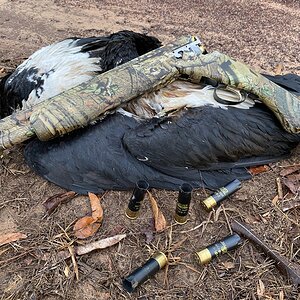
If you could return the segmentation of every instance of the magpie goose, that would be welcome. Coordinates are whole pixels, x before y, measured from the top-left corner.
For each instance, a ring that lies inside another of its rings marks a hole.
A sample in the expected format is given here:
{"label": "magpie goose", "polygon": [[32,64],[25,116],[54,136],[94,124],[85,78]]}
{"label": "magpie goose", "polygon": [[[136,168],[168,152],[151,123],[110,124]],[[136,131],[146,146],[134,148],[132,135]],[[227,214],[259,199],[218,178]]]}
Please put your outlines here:
{"label": "magpie goose", "polygon": [[29,58],[16,68],[14,72],[3,78],[0,84],[0,119],[10,114],[17,108],[28,108],[44,100],[54,96],[83,82],[87,81],[97,74],[104,72],[161,46],[160,42],[157,38],[130,31],[121,31],[104,37],[70,38],[64,40],[42,48],[34,53]]}
{"label": "magpie goose", "polygon": [[[80,193],[94,192],[98,193],[108,189],[119,190],[133,189],[136,181],[142,179],[147,180],[152,188],[176,190],[184,182],[188,182],[195,187],[217,188],[236,178],[243,180],[251,178],[245,167],[269,163],[287,157],[300,140],[300,135],[287,133],[270,110],[258,101],[248,98],[243,103],[236,105],[226,105],[218,103],[213,96],[213,88],[209,86],[202,87],[185,82],[175,81],[174,83],[151,95],[144,95],[100,122],[60,138],[47,142],[33,141],[25,148],[25,157],[29,166],[44,178],[65,188]],[[296,87],[292,79],[292,86],[299,94],[300,84]],[[284,83],[289,87],[289,81]]]}
{"label": "magpie goose", "polygon": [[[48,142],[32,141],[25,147],[25,157],[29,166],[44,178],[61,186],[79,193],[98,192],[109,189],[124,190],[133,188],[136,181],[143,179],[148,181],[151,187],[170,189],[177,189],[184,182],[189,182],[195,187],[203,186],[212,189],[222,186],[235,178],[247,179],[251,177],[245,167],[268,163],[286,157],[300,140],[300,135],[290,134],[283,130],[276,118],[259,100],[247,97],[243,103],[232,105],[221,104],[214,99],[214,87],[207,85],[194,84],[183,81],[176,81],[159,91],[139,97],[100,122],[57,139]],[[0,83],[1,105],[0,109],[2,118],[17,107],[29,107],[89,79],[96,74],[103,72],[155,48],[160,46],[160,42],[155,38],[127,31],[123,31],[106,37],[75,39],[68,39],[39,50]],[[300,93],[299,77],[295,75],[268,77],[293,93]]]}

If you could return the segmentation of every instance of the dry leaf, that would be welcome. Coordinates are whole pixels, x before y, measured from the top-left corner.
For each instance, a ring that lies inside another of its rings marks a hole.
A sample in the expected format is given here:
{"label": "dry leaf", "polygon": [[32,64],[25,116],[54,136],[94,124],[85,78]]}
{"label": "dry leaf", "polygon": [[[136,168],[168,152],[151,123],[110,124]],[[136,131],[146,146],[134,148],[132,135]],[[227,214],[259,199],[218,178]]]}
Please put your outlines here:
{"label": "dry leaf", "polygon": [[267,165],[261,165],[263,166],[259,166],[249,167],[249,171],[253,176],[259,174],[266,172],[270,170],[270,167]]}
{"label": "dry leaf", "polygon": [[259,281],[257,285],[257,294],[259,298],[264,296],[265,291],[265,287],[263,282],[259,279]]}
{"label": "dry leaf", "polygon": [[294,180],[287,178],[283,178],[282,181],[285,186],[289,188],[289,189],[293,194],[297,194],[300,190],[300,182],[298,180]]}
{"label": "dry leaf", "polygon": [[9,233],[1,235],[0,236],[0,246],[16,241],[27,238],[27,235],[24,234],[19,232],[15,232],[13,233]]}
{"label": "dry leaf", "polygon": [[107,238],[84,245],[76,247],[76,254],[81,255],[85,254],[97,249],[103,249],[112,246],[116,244],[126,237],[126,234],[121,234],[111,237]]}
{"label": "dry leaf", "polygon": [[96,232],[97,232],[101,225],[101,223],[103,219],[103,210],[100,203],[100,199],[94,194],[92,193],[88,193],[89,198],[92,211],[92,216],[86,216],[78,220],[77,221],[74,226],[73,231],[74,229],[74,234],[77,238],[82,239],[92,236]]}
{"label": "dry leaf", "polygon": [[74,234],[77,238],[82,239],[92,236],[100,227],[101,225],[101,223],[96,222],[94,218],[90,216],[86,216],[76,221],[74,228],[73,226]]}
{"label": "dry leaf", "polygon": [[112,246],[116,244],[126,237],[126,234],[120,234],[122,235],[118,235],[111,237],[107,238],[84,245],[76,247],[76,254],[78,255],[82,255],[90,252],[97,249],[103,249]]}
{"label": "dry leaf", "polygon": [[166,221],[164,216],[158,207],[157,202],[149,191],[147,191],[148,193],[149,199],[151,203],[152,210],[154,219],[155,230],[158,232],[159,232],[163,231],[166,227],[167,226]]}
{"label": "dry leaf", "polygon": [[72,199],[78,194],[74,193],[76,192],[71,191],[64,193],[60,193],[52,196],[47,199],[43,204],[48,214],[49,215],[57,208],[59,204],[66,202]]}
{"label": "dry leaf", "polygon": [[103,211],[102,207],[100,203],[100,200],[97,195],[96,195],[92,193],[88,193],[88,194],[90,201],[92,212],[92,216],[96,222],[102,222],[103,218]]}
{"label": "dry leaf", "polygon": [[222,264],[226,270],[233,269],[235,268],[235,264],[233,262],[227,261],[229,262],[223,262]]}
{"label": "dry leaf", "polygon": [[298,173],[296,174],[292,174],[287,176],[287,179],[295,181],[300,181],[300,174]]}
{"label": "dry leaf", "polygon": [[283,177],[293,173],[300,170],[300,164],[298,164],[296,165],[287,167],[283,169],[280,173],[281,177],[282,175]]}

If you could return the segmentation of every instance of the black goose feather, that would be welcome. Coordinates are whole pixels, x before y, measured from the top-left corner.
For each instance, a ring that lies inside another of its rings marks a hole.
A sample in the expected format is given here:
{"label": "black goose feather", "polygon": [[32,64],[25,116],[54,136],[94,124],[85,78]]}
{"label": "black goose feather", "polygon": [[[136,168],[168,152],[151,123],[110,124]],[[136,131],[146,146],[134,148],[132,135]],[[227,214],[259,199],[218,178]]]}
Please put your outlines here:
{"label": "black goose feather", "polygon": [[146,121],[139,121],[133,118],[117,113],[108,117],[100,123],[73,133],[68,136],[48,142],[33,141],[25,148],[25,158],[30,167],[46,179],[63,187],[80,193],[93,192],[100,192],[107,189],[124,190],[133,188],[136,181],[143,179],[148,181],[151,187],[176,190],[184,182],[188,182],[195,187],[203,187],[215,189],[236,178],[243,180],[252,178],[245,167],[269,163],[287,157],[300,140],[300,135],[290,134],[284,131],[274,115],[262,104],[258,104],[247,110],[231,107],[226,110],[209,106],[184,110],[180,115],[164,118],[156,118]]}

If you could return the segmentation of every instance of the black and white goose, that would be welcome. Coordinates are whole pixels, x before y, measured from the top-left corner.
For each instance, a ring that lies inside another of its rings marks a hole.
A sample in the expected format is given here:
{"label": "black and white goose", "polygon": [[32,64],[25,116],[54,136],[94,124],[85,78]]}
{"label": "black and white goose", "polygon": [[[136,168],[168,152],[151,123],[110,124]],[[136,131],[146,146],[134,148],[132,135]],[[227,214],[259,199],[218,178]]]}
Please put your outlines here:
{"label": "black and white goose", "polygon": [[83,38],[70,38],[42,48],[34,53],[29,58],[16,68],[14,72],[3,78],[0,84],[0,119],[10,114],[17,108],[28,108],[36,104],[52,97],[83,82],[87,81],[97,74],[102,73],[134,58],[159,47],[161,44],[157,38],[130,31],[121,31],[108,36]]}
{"label": "black and white goose", "polygon": [[[222,186],[234,178],[247,179],[251,177],[247,171],[246,167],[263,164],[276,161],[289,155],[291,151],[300,141],[300,136],[287,133],[268,109],[258,101],[248,97],[243,103],[236,105],[224,105],[216,101],[213,96],[213,87],[206,85],[197,85],[182,81],[177,81],[153,94],[143,96],[133,101],[112,115],[107,116],[103,121],[49,142],[32,141],[26,146],[25,157],[29,166],[46,179],[66,188],[80,193],[93,192],[100,192],[107,189],[124,190],[133,188],[136,181],[143,179],[148,181],[151,187],[169,189],[176,189],[184,182],[189,182],[195,187],[207,187],[212,189]],[[293,92],[300,93],[299,77],[295,75],[268,77]],[[118,61],[122,57],[122,63],[130,59],[125,55],[127,44],[107,55],[105,59],[109,61]],[[68,80],[68,77],[59,78],[57,84]],[[44,66],[51,57],[45,56],[43,62]]]}

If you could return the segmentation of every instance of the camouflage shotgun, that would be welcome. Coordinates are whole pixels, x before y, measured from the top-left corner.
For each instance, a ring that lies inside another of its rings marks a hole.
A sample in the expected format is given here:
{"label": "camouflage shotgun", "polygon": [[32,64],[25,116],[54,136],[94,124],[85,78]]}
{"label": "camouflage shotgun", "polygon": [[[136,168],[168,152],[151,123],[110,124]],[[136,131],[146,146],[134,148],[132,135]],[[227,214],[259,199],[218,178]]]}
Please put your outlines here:
{"label": "camouflage shotgun", "polygon": [[175,66],[175,62],[181,58],[184,51],[197,52],[201,52],[201,43],[199,39],[191,36],[178,38],[175,42],[154,50],[142,56],[132,60],[105,73],[99,75],[87,82],[81,84],[54,97],[36,105],[30,109],[18,111],[0,121],[0,150],[7,148],[20,143],[36,135],[41,140],[48,140],[72,131],[78,128],[83,127],[98,119],[101,115],[142,94],[148,92],[161,88],[174,80],[179,76],[179,72]]}
{"label": "camouflage shotgun", "polygon": [[190,36],[180,38],[173,43],[152,51],[129,62],[115,68],[73,88],[41,103],[28,110],[19,111],[4,119],[0,120],[0,149],[5,149],[22,142],[36,135],[41,140],[46,140],[63,135],[74,130],[85,126],[98,119],[104,114],[142,94],[159,89],[183,75],[187,76],[189,80],[199,82],[202,76],[214,79],[219,82],[239,88],[257,95],[275,114],[285,129],[290,132],[300,132],[300,102],[298,98],[242,64],[219,52],[213,52],[209,54],[203,55],[204,48],[198,38]]}

